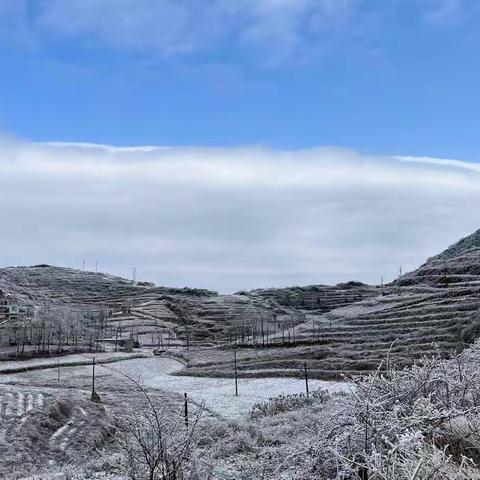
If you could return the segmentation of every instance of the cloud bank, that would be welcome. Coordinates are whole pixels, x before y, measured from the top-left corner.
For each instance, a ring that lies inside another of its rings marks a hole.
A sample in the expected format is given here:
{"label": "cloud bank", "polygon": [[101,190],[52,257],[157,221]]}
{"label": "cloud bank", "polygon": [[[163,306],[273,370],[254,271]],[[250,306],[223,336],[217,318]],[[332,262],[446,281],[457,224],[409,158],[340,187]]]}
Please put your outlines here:
{"label": "cloud bank", "polygon": [[373,157],[342,149],[328,148],[300,151],[278,151],[260,147],[228,148],[117,147],[97,145],[56,143],[44,144],[1,138],[0,143],[0,202],[3,224],[0,240],[1,264],[8,265],[47,263],[81,268],[83,258],[92,270],[98,259],[101,271],[128,276],[136,266],[139,278],[165,285],[205,287],[227,292],[256,287],[338,282],[356,279],[368,282],[378,282],[382,274],[393,279],[401,264],[405,269],[413,269],[426,258],[480,227],[480,165],[451,160],[387,156]]}

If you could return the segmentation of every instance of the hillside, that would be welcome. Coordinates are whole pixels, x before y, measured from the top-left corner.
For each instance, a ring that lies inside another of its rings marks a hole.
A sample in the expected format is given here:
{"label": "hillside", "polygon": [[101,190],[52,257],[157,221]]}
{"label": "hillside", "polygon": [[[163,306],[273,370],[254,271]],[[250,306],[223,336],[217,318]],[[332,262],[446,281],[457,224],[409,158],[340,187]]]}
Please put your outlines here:
{"label": "hillside", "polygon": [[11,296],[20,305],[31,307],[47,306],[51,308],[98,312],[107,317],[107,329],[103,328],[103,336],[112,337],[116,335],[127,337],[133,335],[144,345],[150,345],[180,343],[186,341],[186,329],[192,342],[219,341],[252,334],[261,321],[266,329],[273,330],[273,326],[284,322],[288,327],[303,320],[303,316],[279,305],[273,299],[269,301],[259,298],[252,298],[241,295],[220,295],[212,291],[189,288],[169,288],[140,283],[102,273],[95,273],[72,269],[41,265],[32,267],[13,267],[0,269],[0,291]]}
{"label": "hillside", "polygon": [[380,292],[380,287],[372,286],[357,282],[347,282],[335,286],[321,285],[313,285],[302,287],[297,286],[288,288],[266,289],[259,289],[244,293],[253,298],[259,298],[268,300],[272,300],[285,307],[308,311],[310,313],[325,313],[335,309],[347,306],[372,297],[378,296]]}
{"label": "hillside", "polygon": [[[334,309],[326,313],[309,315],[307,322],[297,326],[287,338],[278,335],[260,355],[246,348],[241,351],[241,367],[243,375],[297,375],[307,360],[312,376],[323,378],[338,378],[343,374],[351,374],[371,371],[387,360],[401,367],[425,356],[438,352],[445,354],[462,350],[480,335],[480,232],[476,232],[429,260],[417,270],[405,275],[401,280],[386,287],[384,296],[373,296],[349,306]],[[221,375],[231,373],[231,367],[222,358],[216,362],[211,359],[195,358],[188,373]],[[264,292],[274,293],[277,299],[286,293],[269,290]],[[447,282],[443,270],[446,263],[448,270]],[[307,296],[312,294],[312,287],[307,290]],[[303,289],[292,290],[298,295]],[[296,301],[303,302],[300,294]],[[290,290],[284,299],[293,294]],[[338,292],[333,286],[331,292]]]}
{"label": "hillside", "polygon": [[429,260],[418,269],[403,276],[401,280],[385,286],[383,296],[381,288],[354,282],[332,286],[319,285],[278,289],[264,289],[224,296],[208,290],[163,288],[148,284],[134,284],[128,280],[104,274],[44,266],[0,269],[0,289],[14,296],[21,304],[38,306],[45,303],[62,308],[77,308],[104,312],[106,324],[102,326],[101,339],[133,337],[145,346],[184,346],[187,341],[192,345],[216,348],[193,350],[188,354],[189,366],[182,374],[216,376],[229,376],[233,374],[231,344],[238,345],[239,371],[242,376],[296,376],[307,360],[311,377],[338,379],[341,375],[371,371],[387,360],[401,366],[436,352],[444,354],[462,350],[480,335],[480,232],[476,232]]}
{"label": "hillside", "polygon": [[134,283],[130,280],[107,274],[43,265],[28,267],[12,267],[0,269],[0,289],[16,297],[19,302],[26,304],[35,304],[47,300],[60,304],[96,304],[108,306],[114,306],[128,298],[134,298],[146,293],[159,295],[172,294],[196,297],[210,297],[217,296],[216,292],[206,290],[185,288],[181,289],[158,287],[150,283]]}
{"label": "hillside", "polygon": [[451,246],[443,252],[429,259],[420,267],[416,270],[404,276],[401,281],[402,285],[412,285],[425,284],[437,287],[453,286],[457,287],[478,285],[480,281],[480,229],[474,233]]}

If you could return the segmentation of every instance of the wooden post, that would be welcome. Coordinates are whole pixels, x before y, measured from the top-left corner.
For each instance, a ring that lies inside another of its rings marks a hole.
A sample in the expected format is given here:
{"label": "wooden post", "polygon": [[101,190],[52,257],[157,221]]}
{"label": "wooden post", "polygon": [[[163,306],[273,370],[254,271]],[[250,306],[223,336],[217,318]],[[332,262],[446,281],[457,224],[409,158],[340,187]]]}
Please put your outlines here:
{"label": "wooden post", "polygon": [[186,391],[184,394],[184,413],[185,425],[187,429],[189,425],[189,421],[188,404],[188,397]]}
{"label": "wooden post", "polygon": [[307,399],[309,396],[309,390],[308,375],[307,362],[304,362],[305,381],[306,387],[306,391]]}
{"label": "wooden post", "polygon": [[234,365],[235,383],[235,396],[238,396],[238,383],[237,364],[237,356],[236,345],[234,348]]}
{"label": "wooden post", "polygon": [[57,360],[57,384],[61,383],[60,382],[60,360]]}
{"label": "wooden post", "polygon": [[100,397],[95,390],[95,365],[96,365],[95,361],[95,357],[93,357],[92,362],[92,386],[91,401],[97,403],[101,403],[101,399]]}

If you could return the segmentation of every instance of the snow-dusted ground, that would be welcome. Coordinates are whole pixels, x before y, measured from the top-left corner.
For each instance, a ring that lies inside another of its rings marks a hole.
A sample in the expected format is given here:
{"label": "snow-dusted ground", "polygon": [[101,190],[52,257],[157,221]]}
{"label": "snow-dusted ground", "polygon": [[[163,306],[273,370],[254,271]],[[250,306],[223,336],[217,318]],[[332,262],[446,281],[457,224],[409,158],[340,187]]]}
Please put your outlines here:
{"label": "snow-dusted ground", "polygon": [[[220,415],[228,417],[237,417],[249,412],[254,403],[284,394],[296,394],[305,392],[305,384],[304,380],[289,378],[276,378],[246,379],[242,378],[238,379],[239,391],[239,397],[235,396],[235,386],[234,379],[176,376],[170,374],[182,368],[182,364],[176,360],[168,358],[147,358],[128,360],[117,363],[112,366],[108,366],[108,370],[127,374],[133,378],[140,379],[142,384],[147,387],[182,394],[186,391],[190,398],[198,402],[205,402],[206,408]],[[310,390],[324,388],[331,392],[345,391],[350,388],[348,384],[341,382],[310,380],[309,385]]]}
{"label": "snow-dusted ground", "polygon": [[[103,365],[97,364],[97,387],[100,394],[106,393],[109,398],[121,397],[128,389],[128,381],[123,374],[140,381],[148,389],[154,389],[169,394],[182,395],[186,392],[191,400],[200,403],[205,402],[205,406],[210,412],[229,418],[234,418],[248,413],[254,403],[280,395],[305,393],[305,383],[303,379],[287,378],[242,378],[238,380],[239,396],[235,396],[235,383],[233,378],[217,378],[177,376],[171,374],[185,367],[182,363],[172,358],[159,357],[139,358],[128,358],[128,354],[114,353],[96,354],[97,361],[106,361],[114,358],[119,361]],[[88,391],[91,377],[91,365],[82,365],[72,366],[71,363],[83,361],[88,364],[91,360],[91,355],[79,354],[65,356],[58,359],[37,359],[25,362],[1,362],[0,367],[0,384],[11,387],[28,387],[34,391],[57,391],[67,388],[74,388],[78,391]],[[330,392],[345,391],[350,388],[347,383],[330,381],[310,380],[309,387],[311,391],[322,387]],[[1,374],[2,370],[28,365],[44,365],[46,369],[12,374]],[[57,385],[57,371],[47,367],[57,366],[57,361],[61,361],[61,382]]]}
{"label": "snow-dusted ground", "polygon": [[43,367],[47,368],[56,367],[59,363],[61,367],[81,362],[87,364],[91,363],[94,356],[97,363],[104,362],[108,362],[114,360],[119,360],[131,358],[131,357],[136,354],[120,352],[98,352],[92,353],[72,354],[58,357],[42,358],[36,358],[27,360],[11,361],[0,361],[0,374],[6,371],[19,368]]}

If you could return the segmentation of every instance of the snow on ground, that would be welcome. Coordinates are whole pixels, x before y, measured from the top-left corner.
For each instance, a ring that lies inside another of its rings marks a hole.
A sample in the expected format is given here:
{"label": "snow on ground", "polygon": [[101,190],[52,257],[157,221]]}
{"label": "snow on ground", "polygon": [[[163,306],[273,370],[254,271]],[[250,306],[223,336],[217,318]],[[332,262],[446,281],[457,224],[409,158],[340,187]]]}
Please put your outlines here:
{"label": "snow on ground", "polygon": [[120,352],[96,352],[94,353],[72,354],[58,357],[36,358],[27,360],[11,361],[6,361],[0,362],[0,374],[7,371],[20,368],[43,367],[47,368],[52,367],[56,367],[59,363],[61,367],[81,362],[87,364],[91,363],[94,356],[97,363],[104,362],[108,362],[114,360],[119,360],[131,358],[131,357],[136,354]]}
{"label": "snow on ground", "polygon": [[[253,404],[280,395],[305,393],[305,383],[304,379],[286,378],[238,378],[239,396],[235,396],[235,383],[233,378],[217,378],[177,376],[171,374],[185,367],[182,363],[172,358],[160,357],[138,358],[129,358],[127,354],[96,354],[97,361],[108,360],[115,358],[120,361],[103,365],[97,364],[97,388],[100,394],[115,402],[127,395],[130,388],[124,374],[140,381],[148,389],[153,389],[165,394],[166,398],[178,397],[186,392],[191,400],[197,403],[204,403],[207,410],[215,414],[229,418],[236,418],[248,413]],[[75,354],[57,358],[32,360],[27,362],[9,362],[0,364],[0,385],[9,386],[11,392],[25,389],[29,392],[59,392],[63,389],[88,392],[91,384],[91,365],[70,365],[84,360],[87,364],[91,359],[92,354]],[[348,391],[350,386],[344,382],[309,380],[310,391],[320,388],[326,389],[331,392]],[[9,399],[1,403],[4,409],[12,409],[15,400],[23,405],[25,410],[29,410],[29,403],[41,403],[40,395],[32,399],[27,396],[17,399]],[[1,374],[2,370],[27,365],[44,365],[45,369],[12,374]],[[57,385],[57,372],[48,367],[56,366],[59,359],[61,363],[61,381]]]}
{"label": "snow on ground", "polygon": [[[305,381],[291,378],[272,378],[246,379],[242,378],[238,379],[239,397],[235,396],[235,386],[234,379],[176,376],[170,374],[182,368],[182,364],[176,360],[168,358],[146,358],[140,359],[127,360],[108,367],[108,370],[126,374],[135,379],[139,379],[145,387],[159,389],[180,394],[186,392],[191,399],[198,402],[205,402],[206,408],[222,416],[232,418],[247,414],[254,403],[284,394],[296,394],[305,392]],[[331,392],[345,391],[350,388],[348,383],[317,380],[309,380],[309,387],[311,391],[320,388],[324,388]]]}

